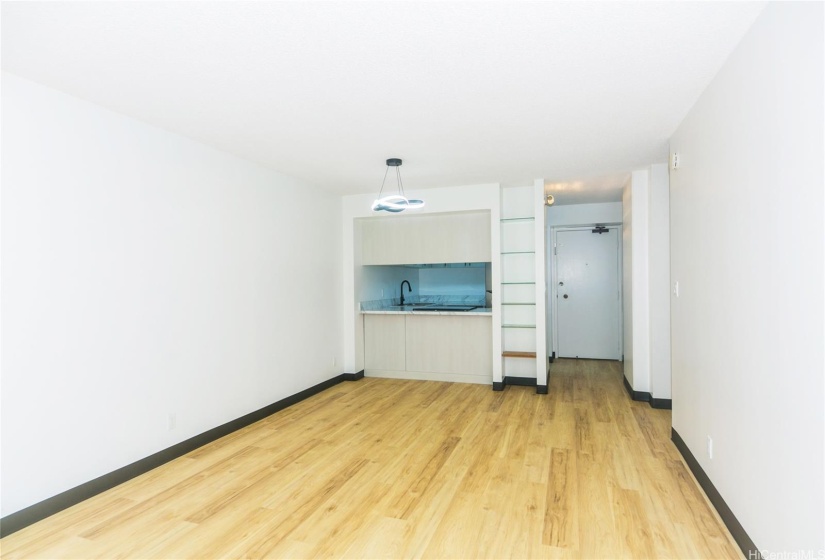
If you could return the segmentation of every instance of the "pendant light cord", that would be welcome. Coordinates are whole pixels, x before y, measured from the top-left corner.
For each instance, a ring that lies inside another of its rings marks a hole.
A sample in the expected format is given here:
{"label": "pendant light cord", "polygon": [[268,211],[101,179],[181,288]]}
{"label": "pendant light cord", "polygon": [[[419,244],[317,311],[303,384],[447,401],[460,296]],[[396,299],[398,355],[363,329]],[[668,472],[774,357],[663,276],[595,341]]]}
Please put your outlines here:
{"label": "pendant light cord", "polygon": [[400,174],[400,166],[396,167],[397,182],[399,191],[401,195],[405,198],[406,198],[406,196],[404,192],[403,185]]}
{"label": "pendant light cord", "polygon": [[383,190],[390,166],[388,165],[386,168],[385,174],[384,178],[382,182],[381,188],[379,192],[378,197],[380,200]]}

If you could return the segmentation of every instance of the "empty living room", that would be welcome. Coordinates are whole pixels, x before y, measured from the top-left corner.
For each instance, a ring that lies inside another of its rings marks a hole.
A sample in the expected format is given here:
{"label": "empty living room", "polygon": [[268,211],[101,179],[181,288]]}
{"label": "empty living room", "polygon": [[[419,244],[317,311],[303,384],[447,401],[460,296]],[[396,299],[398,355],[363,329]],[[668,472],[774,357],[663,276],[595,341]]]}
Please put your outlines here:
{"label": "empty living room", "polygon": [[0,11],[0,559],[155,559],[292,558],[825,559],[825,1],[372,1],[3,1]]}

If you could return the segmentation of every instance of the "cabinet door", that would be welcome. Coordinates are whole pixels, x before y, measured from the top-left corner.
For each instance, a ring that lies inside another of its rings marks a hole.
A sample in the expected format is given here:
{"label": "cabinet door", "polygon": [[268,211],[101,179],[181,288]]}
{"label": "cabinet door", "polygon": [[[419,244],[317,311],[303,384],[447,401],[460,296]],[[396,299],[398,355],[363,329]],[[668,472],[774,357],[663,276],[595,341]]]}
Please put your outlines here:
{"label": "cabinet door", "polygon": [[408,244],[404,241],[413,237],[412,227],[409,218],[396,217],[364,218],[361,228],[362,264],[369,265],[379,265],[404,264],[405,258],[411,257]]}
{"label": "cabinet door", "polygon": [[441,260],[433,261],[446,263],[463,262],[491,262],[490,217],[489,212],[468,212],[452,214],[449,220],[443,220],[434,231],[434,235],[430,240],[431,246],[440,247],[442,252]]}
{"label": "cabinet door", "polygon": [[363,219],[361,226],[362,265],[414,264],[468,262],[487,262],[491,261],[490,224],[490,213],[486,211],[424,214],[409,216],[394,216]]}
{"label": "cabinet door", "polygon": [[405,315],[396,315],[368,314],[364,316],[365,364],[365,370],[405,371]]}
{"label": "cabinet door", "polygon": [[477,375],[492,375],[492,318],[488,316],[441,316],[407,315],[406,336],[406,367],[407,371]]}

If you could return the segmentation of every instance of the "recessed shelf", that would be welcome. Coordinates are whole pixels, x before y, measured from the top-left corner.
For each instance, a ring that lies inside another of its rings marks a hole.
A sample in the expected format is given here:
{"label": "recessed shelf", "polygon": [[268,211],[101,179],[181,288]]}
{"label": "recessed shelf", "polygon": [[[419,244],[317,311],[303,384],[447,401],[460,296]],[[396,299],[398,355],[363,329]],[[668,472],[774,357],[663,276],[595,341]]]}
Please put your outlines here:
{"label": "recessed shelf", "polygon": [[536,304],[535,302],[529,303],[531,302],[502,302],[501,305],[520,305],[522,306],[531,305],[535,306]]}
{"label": "recessed shelf", "polygon": [[501,282],[501,285],[535,285],[535,282]]}
{"label": "recessed shelf", "polygon": [[517,254],[535,254],[535,251],[505,251],[500,253],[502,254],[500,255]]}
{"label": "recessed shelf", "polygon": [[512,351],[502,351],[502,357],[523,358],[536,358],[536,352]]}
{"label": "recessed shelf", "polygon": [[537,327],[534,325],[512,324],[501,324],[502,328],[522,328],[533,329]]}

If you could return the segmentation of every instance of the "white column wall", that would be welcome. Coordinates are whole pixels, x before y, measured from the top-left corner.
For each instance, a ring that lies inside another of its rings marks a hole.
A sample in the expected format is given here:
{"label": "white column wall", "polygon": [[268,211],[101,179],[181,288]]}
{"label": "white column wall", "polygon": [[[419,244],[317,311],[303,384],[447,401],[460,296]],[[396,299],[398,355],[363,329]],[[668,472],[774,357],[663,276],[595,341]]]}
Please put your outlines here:
{"label": "white column wall", "polygon": [[[623,292],[625,350],[624,375],[634,391],[650,392],[650,346],[651,342],[650,323],[649,271],[650,191],[650,169],[633,170],[630,182],[626,187],[623,198],[624,209],[623,238],[624,255],[623,259],[624,275]],[[630,244],[630,255],[625,251]]]}
{"label": "white column wall", "polygon": [[649,202],[649,281],[650,385],[651,396],[656,399],[671,399],[671,339],[670,316],[670,234],[669,181],[667,164],[655,164],[650,167]]}
{"label": "white column wall", "polygon": [[623,189],[622,196],[622,294],[623,320],[623,375],[632,388],[634,381],[634,371],[633,306],[633,250],[632,237],[635,226],[632,210],[632,180],[629,178]]}
{"label": "white column wall", "polygon": [[546,310],[547,290],[546,271],[547,267],[546,258],[546,222],[544,186],[544,179],[537,179],[534,183],[534,192],[533,201],[534,207],[535,261],[536,315],[535,319],[536,329],[536,371],[537,385],[546,386],[548,365],[547,338],[547,317]]}

